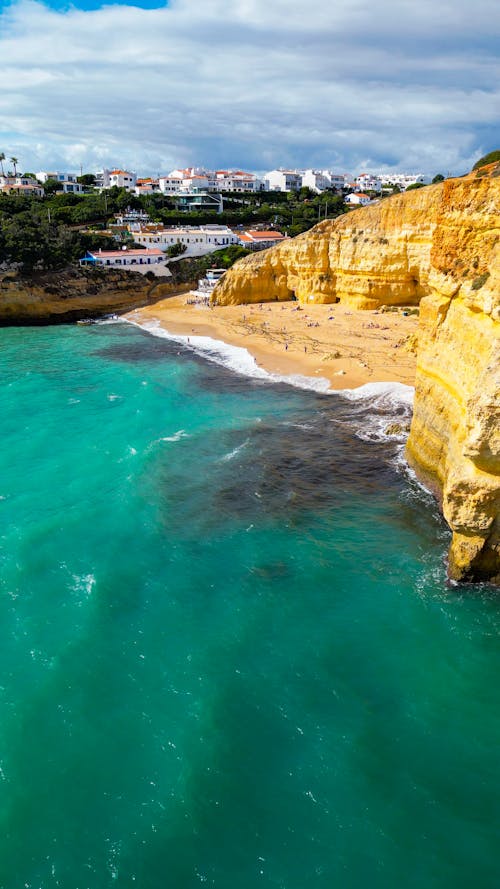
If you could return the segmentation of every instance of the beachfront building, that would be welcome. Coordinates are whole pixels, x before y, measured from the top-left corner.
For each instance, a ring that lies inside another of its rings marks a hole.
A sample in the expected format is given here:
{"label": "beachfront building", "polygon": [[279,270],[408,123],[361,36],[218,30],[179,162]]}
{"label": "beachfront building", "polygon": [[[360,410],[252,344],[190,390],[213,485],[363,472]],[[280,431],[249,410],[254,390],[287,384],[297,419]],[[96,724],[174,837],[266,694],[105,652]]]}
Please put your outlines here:
{"label": "beachfront building", "polygon": [[58,182],[58,191],[65,193],[83,194],[84,188],[77,180],[77,175],[72,173],[62,173],[58,171],[39,171],[36,175],[37,180],[43,184],[50,180]]}
{"label": "beachfront building", "polygon": [[4,194],[14,194],[41,197],[44,195],[44,188],[36,179],[30,176],[6,175],[1,174],[0,177],[0,192]]}
{"label": "beachfront building", "polygon": [[123,268],[136,271],[138,266],[141,267],[156,266],[165,263],[165,258],[163,252],[156,248],[150,249],[145,248],[143,249],[101,250],[93,251],[87,251],[84,257],[80,259],[79,264],[83,267],[88,266],[112,268]]}
{"label": "beachfront building", "polygon": [[353,205],[357,205],[364,206],[370,203],[372,199],[371,200],[370,196],[364,193],[353,193],[348,195],[345,199],[345,203]]}
{"label": "beachfront building", "polygon": [[282,242],[287,237],[280,232],[272,230],[263,231],[257,230],[248,230],[238,233],[238,237],[240,245],[251,250],[262,250]]}
{"label": "beachfront building", "polygon": [[292,170],[276,169],[265,174],[263,182],[267,183],[267,188],[272,191],[276,191],[287,192],[295,190],[299,190],[302,186],[302,172],[297,170]]}
{"label": "beachfront building", "polygon": [[134,241],[148,247],[155,247],[165,251],[176,244],[181,244],[187,249],[180,255],[184,258],[188,257],[201,256],[229,245],[239,243],[239,237],[231,229],[223,225],[209,224],[202,226],[182,226],[171,227],[149,226],[141,227],[140,231],[134,231]]}

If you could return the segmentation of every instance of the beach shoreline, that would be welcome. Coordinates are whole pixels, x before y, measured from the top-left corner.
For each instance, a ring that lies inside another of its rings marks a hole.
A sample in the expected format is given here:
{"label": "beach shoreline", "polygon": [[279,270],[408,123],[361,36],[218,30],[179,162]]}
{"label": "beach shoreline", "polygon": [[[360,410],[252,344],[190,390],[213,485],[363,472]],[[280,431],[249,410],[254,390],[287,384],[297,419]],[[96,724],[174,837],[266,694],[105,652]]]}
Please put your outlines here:
{"label": "beach shoreline", "polygon": [[205,337],[247,350],[259,367],[270,374],[282,376],[299,376],[327,380],[332,390],[354,389],[369,383],[401,383],[413,387],[416,367],[415,343],[418,320],[416,315],[402,312],[360,311],[338,304],[316,304],[303,306],[296,302],[278,302],[231,306],[211,306],[193,301],[193,295],[182,293],[128,313],[126,319],[146,328],[155,323],[171,335]]}

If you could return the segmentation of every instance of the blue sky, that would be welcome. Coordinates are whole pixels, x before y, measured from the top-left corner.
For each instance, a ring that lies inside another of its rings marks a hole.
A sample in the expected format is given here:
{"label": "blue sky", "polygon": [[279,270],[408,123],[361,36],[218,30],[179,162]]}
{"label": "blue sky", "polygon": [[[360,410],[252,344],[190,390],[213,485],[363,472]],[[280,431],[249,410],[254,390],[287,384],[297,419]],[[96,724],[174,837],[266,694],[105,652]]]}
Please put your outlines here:
{"label": "blue sky", "polygon": [[464,0],[338,0],[272,0],[170,0],[169,4],[146,0],[108,4],[87,0],[39,2],[35,0],[0,1],[0,151],[19,157],[22,169],[95,169],[103,165],[124,165],[144,174],[166,172],[182,164],[266,170],[278,166],[330,168],[340,172],[387,170],[464,173],[481,154],[499,147],[500,92],[499,81],[500,5],[494,0],[479,0],[473,8]]}

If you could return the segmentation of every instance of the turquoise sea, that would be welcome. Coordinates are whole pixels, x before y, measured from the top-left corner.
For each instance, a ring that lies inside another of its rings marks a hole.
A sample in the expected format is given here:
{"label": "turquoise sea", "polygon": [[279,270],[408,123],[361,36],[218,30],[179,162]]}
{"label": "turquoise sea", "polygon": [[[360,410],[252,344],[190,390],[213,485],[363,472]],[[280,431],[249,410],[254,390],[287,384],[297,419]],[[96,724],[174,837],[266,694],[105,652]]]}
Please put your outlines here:
{"label": "turquoise sea", "polygon": [[432,500],[403,469],[400,443],[380,434],[386,424],[409,413],[401,392],[372,388],[353,400],[229,370],[223,359],[122,323],[1,331],[0,580],[0,889],[193,889],[201,885],[223,889],[422,889],[488,889],[500,886],[500,706],[500,599],[492,588],[448,587],[444,563],[449,536]]}

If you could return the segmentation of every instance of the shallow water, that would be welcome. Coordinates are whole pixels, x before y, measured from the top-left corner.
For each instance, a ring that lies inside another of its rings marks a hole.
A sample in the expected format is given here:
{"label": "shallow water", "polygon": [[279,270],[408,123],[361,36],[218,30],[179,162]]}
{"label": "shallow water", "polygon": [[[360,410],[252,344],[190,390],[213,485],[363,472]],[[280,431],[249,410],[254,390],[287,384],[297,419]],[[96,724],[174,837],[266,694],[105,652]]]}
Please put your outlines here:
{"label": "shallow water", "polygon": [[499,885],[497,846],[500,780],[498,691],[500,608],[493,589],[448,588],[443,564],[449,536],[430,498],[401,469],[400,443],[384,439],[379,430],[409,410],[386,395],[352,400],[240,375],[182,346],[124,325],[2,330],[0,508],[2,512],[0,605],[3,633],[0,654],[0,888],[103,887],[284,887],[490,887]]}

